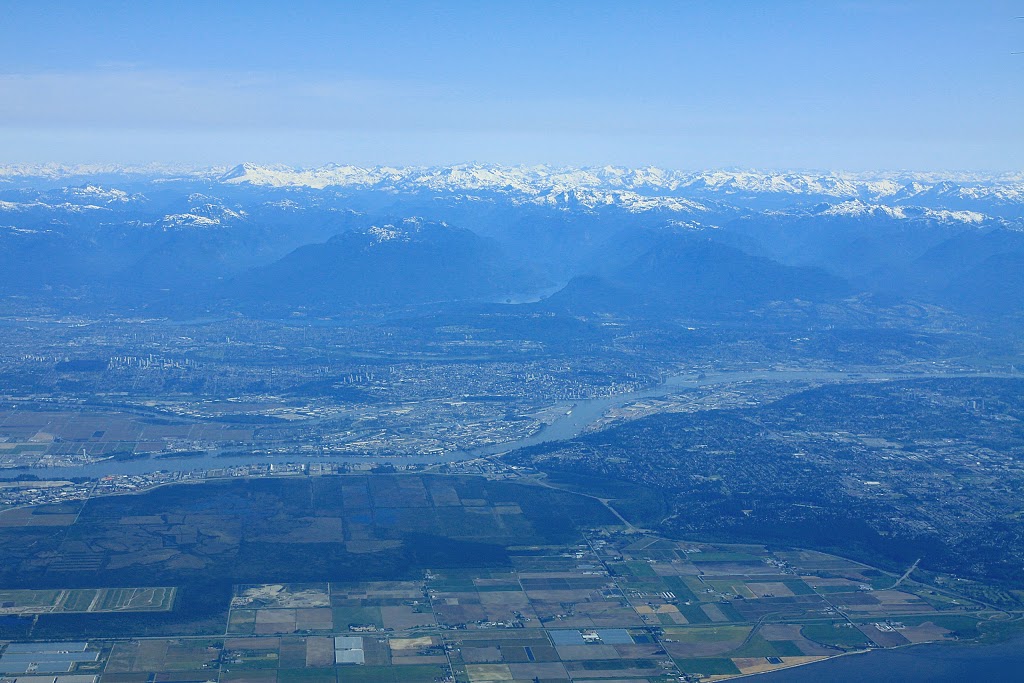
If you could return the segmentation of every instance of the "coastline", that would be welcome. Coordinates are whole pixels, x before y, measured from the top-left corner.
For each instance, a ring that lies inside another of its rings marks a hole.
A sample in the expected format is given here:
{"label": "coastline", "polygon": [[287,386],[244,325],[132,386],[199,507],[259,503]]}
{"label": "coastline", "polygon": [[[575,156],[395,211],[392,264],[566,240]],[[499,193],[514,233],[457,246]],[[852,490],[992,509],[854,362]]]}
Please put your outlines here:
{"label": "coastline", "polygon": [[728,680],[754,680],[760,683],[810,683],[825,680],[835,683],[854,683],[869,679],[877,683],[955,683],[973,678],[977,680],[1011,680],[1024,664],[1024,633],[997,642],[987,643],[975,640],[935,641],[902,645],[890,648],[877,648],[843,653],[823,660],[796,664],[778,669],[735,676]]}

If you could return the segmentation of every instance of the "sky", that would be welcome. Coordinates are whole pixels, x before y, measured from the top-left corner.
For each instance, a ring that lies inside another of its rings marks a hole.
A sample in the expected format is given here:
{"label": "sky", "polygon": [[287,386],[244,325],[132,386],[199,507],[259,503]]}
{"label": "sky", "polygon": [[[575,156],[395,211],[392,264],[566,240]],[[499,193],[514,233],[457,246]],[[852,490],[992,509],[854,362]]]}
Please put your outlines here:
{"label": "sky", "polygon": [[1020,171],[1024,165],[1024,53],[1024,0],[812,0],[723,0],[534,2],[530,0],[450,2],[140,2],[0,0],[0,163],[159,163],[221,165],[248,161],[310,167],[330,162],[366,165],[421,165],[468,163],[659,166],[682,169],[709,168]]}

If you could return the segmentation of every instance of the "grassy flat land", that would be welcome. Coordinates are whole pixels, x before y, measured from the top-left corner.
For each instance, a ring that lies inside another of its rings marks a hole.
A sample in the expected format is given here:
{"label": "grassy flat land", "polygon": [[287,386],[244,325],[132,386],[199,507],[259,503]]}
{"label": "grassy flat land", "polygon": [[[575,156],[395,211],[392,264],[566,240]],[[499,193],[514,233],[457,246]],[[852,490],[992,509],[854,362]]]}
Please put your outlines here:
{"label": "grassy flat land", "polygon": [[135,612],[159,612],[172,610],[176,587],[152,587],[148,588],[115,588],[48,590],[0,590],[0,615],[5,614],[92,613]]}

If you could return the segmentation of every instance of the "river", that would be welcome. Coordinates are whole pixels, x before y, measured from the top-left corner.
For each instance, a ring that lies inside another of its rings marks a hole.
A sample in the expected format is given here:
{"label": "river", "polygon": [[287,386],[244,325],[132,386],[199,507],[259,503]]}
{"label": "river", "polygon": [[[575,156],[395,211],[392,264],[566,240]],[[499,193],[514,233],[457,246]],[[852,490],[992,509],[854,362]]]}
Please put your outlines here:
{"label": "river", "polygon": [[214,453],[180,458],[144,458],[124,461],[106,460],[87,465],[45,468],[19,468],[0,470],[6,476],[29,472],[50,478],[97,477],[118,474],[143,474],[160,470],[195,471],[250,464],[321,463],[370,463],[435,464],[474,459],[550,442],[565,440],[578,436],[610,410],[639,400],[664,397],[689,389],[752,381],[797,382],[822,382],[970,377],[1011,377],[1002,374],[956,373],[915,374],[886,372],[845,372],[841,370],[810,370],[788,369],[720,372],[699,375],[685,374],[670,376],[660,385],[632,392],[562,404],[565,412],[548,425],[531,435],[517,440],[489,445],[469,450],[427,455],[423,454],[383,456],[362,455],[313,456],[290,454],[271,455],[247,454],[224,457]]}
{"label": "river", "polygon": [[[914,374],[800,370],[760,370],[717,373],[697,376],[691,374],[672,376],[660,385],[634,392],[564,404],[566,412],[539,432],[525,438],[466,451],[457,451],[439,455],[351,456],[246,455],[234,457],[219,457],[211,454],[185,458],[150,458],[126,461],[104,461],[85,466],[33,469],[3,470],[4,474],[27,472],[54,478],[97,477],[113,474],[142,474],[158,470],[178,470],[215,469],[234,465],[300,462],[394,462],[432,464],[476,458],[577,436],[611,409],[639,400],[663,397],[688,389],[750,381],[813,382],[876,380],[897,380],[966,377],[1011,377],[1003,374],[953,373]],[[771,673],[759,674],[749,679],[757,683],[851,683],[869,680],[875,683],[957,683],[963,681],[1020,681],[1024,670],[1024,638],[997,645],[981,646],[969,644],[931,644],[838,657],[827,661]]]}

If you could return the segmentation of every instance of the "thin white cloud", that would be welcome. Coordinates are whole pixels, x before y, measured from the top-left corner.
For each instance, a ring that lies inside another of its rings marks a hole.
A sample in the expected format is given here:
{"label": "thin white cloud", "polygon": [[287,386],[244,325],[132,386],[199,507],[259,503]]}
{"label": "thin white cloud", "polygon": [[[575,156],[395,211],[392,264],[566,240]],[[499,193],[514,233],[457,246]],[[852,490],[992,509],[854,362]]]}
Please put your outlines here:
{"label": "thin white cloud", "polygon": [[0,74],[0,126],[66,126],[154,128],[179,127],[344,127],[383,123],[396,119],[395,113],[401,112],[404,119],[415,113],[417,104],[438,100],[439,90],[414,83],[390,83],[361,80],[310,81],[297,74],[281,73],[144,71],[133,69],[106,69],[80,72],[50,72],[23,74]]}
{"label": "thin white cloud", "polygon": [[614,87],[606,95],[582,96],[567,88],[565,94],[508,92],[493,88],[484,93],[467,86],[405,81],[312,78],[300,73],[241,72],[227,71],[177,72],[128,68],[110,68],[84,71],[0,74],[0,127],[231,130],[235,129],[505,132],[554,135],[569,134],[617,135],[741,133],[744,126],[759,135],[763,129],[786,128],[812,109],[800,97],[779,101],[765,93],[735,92],[726,98],[712,93],[651,93],[640,99],[616,96]]}
{"label": "thin white cloud", "polygon": [[[1014,106],[991,106],[1006,95],[992,94],[975,104],[954,100],[920,100],[914,92],[888,88],[867,99],[855,90],[834,94],[812,91],[778,97],[769,87],[758,90],[735,88],[665,90],[630,98],[610,83],[605,95],[583,95],[572,88],[500,89],[477,90],[465,84],[347,78],[284,72],[214,70],[181,72],[114,65],[96,70],[0,74],[0,145],[8,160],[228,162],[239,159],[309,163],[341,159],[366,163],[415,163],[443,160],[652,163],[680,167],[736,165],[818,167],[1015,167],[1024,141]],[[973,125],[961,124],[963,112],[970,112]],[[999,135],[998,149],[990,140]]]}

